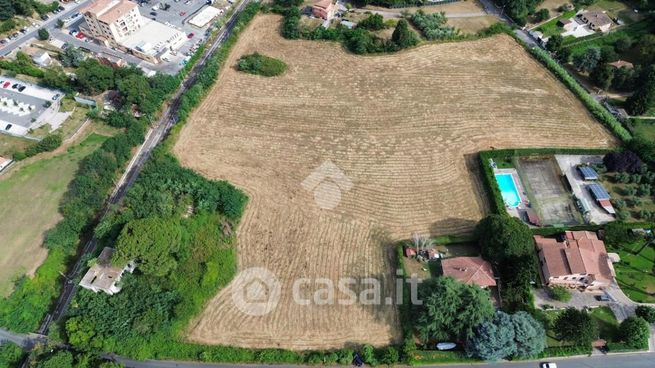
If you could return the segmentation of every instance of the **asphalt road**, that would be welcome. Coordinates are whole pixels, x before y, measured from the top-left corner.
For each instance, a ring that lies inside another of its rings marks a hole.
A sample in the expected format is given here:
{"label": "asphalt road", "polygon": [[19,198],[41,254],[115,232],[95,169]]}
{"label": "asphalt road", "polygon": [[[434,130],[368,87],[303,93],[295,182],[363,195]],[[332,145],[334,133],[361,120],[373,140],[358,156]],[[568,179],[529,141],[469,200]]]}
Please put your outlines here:
{"label": "asphalt road", "polygon": [[[556,363],[558,368],[650,368],[655,367],[655,353],[643,353],[641,354],[625,354],[576,358],[559,359],[550,361]],[[256,367],[265,365],[212,364],[188,362],[162,361],[137,361],[115,357],[116,361],[130,368],[219,368],[242,367]],[[493,368],[538,368],[541,362],[539,361],[533,361],[529,362],[510,362],[479,364],[443,365],[427,365],[422,367],[457,368],[468,367]],[[297,368],[300,366],[292,365],[276,365],[275,368]]]}
{"label": "asphalt road", "polygon": [[29,39],[36,37],[39,28],[45,28],[49,30],[55,29],[57,19],[63,19],[73,14],[86,5],[91,0],[83,0],[78,4],[72,3],[64,4],[65,10],[56,14],[50,13],[48,14],[50,18],[46,21],[42,21],[40,25],[30,30],[16,39],[9,42],[0,49],[0,56],[5,56],[11,53],[12,51],[20,46]]}

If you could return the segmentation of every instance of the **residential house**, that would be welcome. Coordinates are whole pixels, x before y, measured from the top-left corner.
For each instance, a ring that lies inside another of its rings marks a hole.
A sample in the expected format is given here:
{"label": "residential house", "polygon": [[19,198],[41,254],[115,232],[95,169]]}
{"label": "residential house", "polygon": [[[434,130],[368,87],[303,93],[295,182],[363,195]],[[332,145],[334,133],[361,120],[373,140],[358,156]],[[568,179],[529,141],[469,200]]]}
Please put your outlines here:
{"label": "residential house", "polygon": [[317,17],[325,20],[329,20],[333,18],[335,13],[336,8],[335,7],[331,0],[320,0],[312,6],[312,14]]}
{"label": "residential house", "polygon": [[52,63],[52,59],[49,54],[45,51],[41,50],[37,52],[32,56],[32,61],[37,65],[41,67],[49,67]]}
{"label": "residential house", "polygon": [[603,12],[599,11],[588,11],[580,14],[578,16],[582,21],[588,25],[591,30],[595,31],[599,31],[604,33],[609,31],[613,23],[610,17]]}
{"label": "residential house", "polygon": [[134,263],[130,262],[126,265],[122,267],[113,266],[111,261],[114,250],[113,248],[105,247],[98,258],[96,262],[87,272],[79,284],[83,288],[90,290],[96,293],[101,291],[111,295],[118,293],[121,289],[118,283],[125,272],[132,273],[136,267]]}
{"label": "residential house", "polygon": [[590,290],[607,288],[615,277],[615,272],[610,258],[607,252],[603,241],[598,239],[596,233],[585,231],[566,231],[561,239],[547,238],[538,235],[534,236],[543,281],[549,286],[560,286]]}
{"label": "residential house", "polygon": [[476,285],[484,288],[496,286],[496,280],[490,263],[479,257],[455,257],[451,258],[443,259],[441,263],[444,276],[451,277],[462,283],[469,285]]}

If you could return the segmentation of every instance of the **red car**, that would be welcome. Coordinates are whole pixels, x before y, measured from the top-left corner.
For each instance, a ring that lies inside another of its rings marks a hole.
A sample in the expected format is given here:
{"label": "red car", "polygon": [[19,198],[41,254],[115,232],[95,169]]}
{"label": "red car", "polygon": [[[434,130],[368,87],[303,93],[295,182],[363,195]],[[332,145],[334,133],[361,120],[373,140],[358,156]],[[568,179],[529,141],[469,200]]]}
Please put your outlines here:
{"label": "red car", "polygon": [[8,81],[4,83],[3,88],[8,88],[11,84],[12,83]]}
{"label": "red car", "polygon": [[86,36],[81,32],[79,32],[74,36],[79,39],[82,39]]}
{"label": "red car", "polygon": [[178,14],[181,16],[185,16],[187,13],[184,11],[183,11]]}
{"label": "red car", "polygon": [[193,38],[195,34],[193,33],[189,33],[191,34],[188,34],[187,38],[188,36],[188,40],[189,39]]}

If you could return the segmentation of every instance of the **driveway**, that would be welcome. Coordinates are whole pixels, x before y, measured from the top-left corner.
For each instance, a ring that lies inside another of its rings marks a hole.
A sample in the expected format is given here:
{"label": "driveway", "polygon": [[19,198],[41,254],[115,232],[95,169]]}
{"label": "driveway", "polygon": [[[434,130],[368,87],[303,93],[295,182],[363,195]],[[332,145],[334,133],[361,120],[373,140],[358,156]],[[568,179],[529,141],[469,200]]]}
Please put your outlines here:
{"label": "driveway", "polygon": [[554,155],[557,161],[561,170],[569,179],[573,192],[577,198],[581,198],[586,201],[590,209],[589,218],[591,223],[598,224],[604,224],[615,220],[615,218],[603,210],[592,197],[588,190],[584,187],[586,183],[581,177],[576,167],[581,164],[602,162],[602,156],[594,155]]}

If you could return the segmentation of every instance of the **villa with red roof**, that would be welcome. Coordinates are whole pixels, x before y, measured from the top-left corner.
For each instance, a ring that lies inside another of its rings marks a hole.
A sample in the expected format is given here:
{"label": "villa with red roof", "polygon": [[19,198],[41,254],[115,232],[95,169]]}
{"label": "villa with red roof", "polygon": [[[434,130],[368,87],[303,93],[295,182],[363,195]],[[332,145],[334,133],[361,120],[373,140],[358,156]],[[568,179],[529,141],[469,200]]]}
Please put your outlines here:
{"label": "villa with red roof", "polygon": [[484,288],[496,286],[496,282],[491,264],[480,257],[456,257],[444,259],[442,261],[443,276],[451,277],[462,283],[469,285],[477,285]]}
{"label": "villa with red roof", "polygon": [[538,235],[534,236],[542,276],[545,283],[549,286],[560,286],[592,290],[597,289],[603,289],[609,286],[616,275],[611,261],[608,255],[603,241],[598,239],[596,233],[585,231],[566,231],[563,240],[542,237]]}

